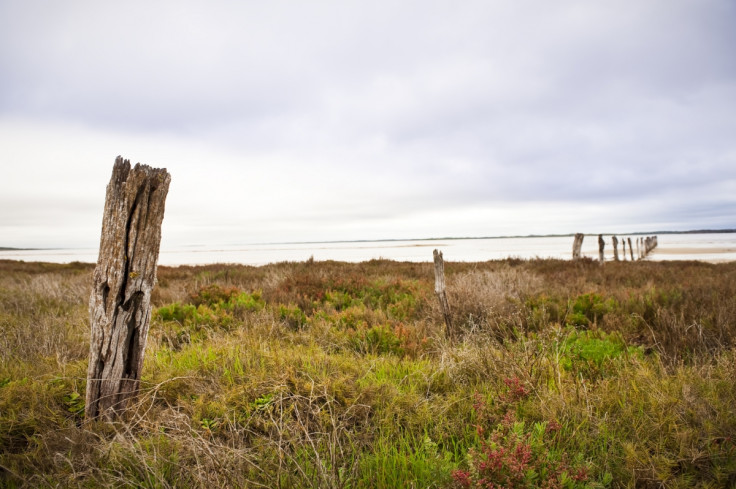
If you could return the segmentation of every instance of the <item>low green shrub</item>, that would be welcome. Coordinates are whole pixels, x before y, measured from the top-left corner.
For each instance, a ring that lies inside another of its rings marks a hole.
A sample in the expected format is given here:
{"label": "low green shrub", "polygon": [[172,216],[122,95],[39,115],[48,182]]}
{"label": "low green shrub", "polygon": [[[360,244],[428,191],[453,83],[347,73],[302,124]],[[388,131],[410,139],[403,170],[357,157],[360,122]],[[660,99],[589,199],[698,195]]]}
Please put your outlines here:
{"label": "low green shrub", "polygon": [[627,355],[636,355],[640,357],[644,354],[642,347],[632,346],[627,346],[619,334],[588,330],[580,331],[572,329],[556,347],[560,353],[560,362],[565,370],[582,373],[587,377],[597,377],[606,374],[614,360]]}
{"label": "low green shrub", "polygon": [[605,299],[601,295],[593,293],[579,295],[572,303],[570,308],[571,312],[567,315],[566,322],[569,325],[579,327],[587,327],[599,323],[607,313],[614,311],[617,306],[617,302],[613,298]]}
{"label": "low green shrub", "polygon": [[403,351],[401,344],[401,340],[388,325],[379,325],[364,329],[358,330],[354,335],[352,339],[352,344],[355,351],[364,354],[389,354],[402,355]]}

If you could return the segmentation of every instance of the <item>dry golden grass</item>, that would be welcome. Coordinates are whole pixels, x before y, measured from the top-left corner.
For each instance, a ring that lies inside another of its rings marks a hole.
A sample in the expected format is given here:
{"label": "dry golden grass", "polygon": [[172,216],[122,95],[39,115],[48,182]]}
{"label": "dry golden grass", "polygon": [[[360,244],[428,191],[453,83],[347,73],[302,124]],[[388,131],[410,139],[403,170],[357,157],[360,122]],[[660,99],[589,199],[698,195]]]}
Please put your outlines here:
{"label": "dry golden grass", "polygon": [[[250,266],[160,267],[141,393],[128,418],[115,423],[82,423],[88,340],[87,305],[93,265],[58,265],[0,261],[0,487],[449,487],[460,483],[458,474],[477,470],[484,439],[493,435],[512,442],[504,420],[512,416],[523,439],[546,436],[543,450],[535,447],[532,469],[561,457],[588,475],[569,487],[727,487],[736,483],[736,351],[736,264],[626,262],[601,265],[593,261],[521,260],[446,264],[448,294],[453,316],[462,333],[456,341],[447,341],[433,289],[433,265],[375,260],[367,263],[309,262]],[[534,426],[558,427],[547,435],[536,433]]]}

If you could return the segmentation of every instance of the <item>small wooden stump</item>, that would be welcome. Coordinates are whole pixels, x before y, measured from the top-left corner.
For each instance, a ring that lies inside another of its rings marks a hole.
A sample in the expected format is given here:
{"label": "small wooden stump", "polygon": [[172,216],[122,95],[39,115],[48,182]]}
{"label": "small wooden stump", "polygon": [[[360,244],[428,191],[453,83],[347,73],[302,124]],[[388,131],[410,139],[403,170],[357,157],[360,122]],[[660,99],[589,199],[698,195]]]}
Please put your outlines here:
{"label": "small wooden stump", "polygon": [[581,249],[584,237],[584,234],[580,233],[576,233],[574,238],[573,249],[572,256],[573,254],[573,260],[577,260],[581,258]]}
{"label": "small wooden stump", "polygon": [[138,164],[132,169],[129,161],[118,157],[115,162],[110,182],[107,187],[98,261],[93,276],[93,286],[89,306],[91,326],[91,339],[87,383],[85,415],[88,420],[100,417],[111,420],[123,413],[129,400],[137,395],[151,314],[151,294],[155,281],[165,203],[171,177],[165,169],[155,169]]}
{"label": "small wooden stump", "polygon": [[433,252],[435,276],[435,292],[438,298],[440,306],[446,326],[447,337],[454,338],[454,331],[452,325],[450,310],[445,288],[444,263],[442,251],[441,252],[436,249]]}
{"label": "small wooden stump", "polygon": [[[615,261],[619,261],[618,243],[618,239],[616,236],[612,236],[614,259]],[[624,250],[624,256],[625,254],[625,249]],[[624,246],[625,247],[625,243]]]}
{"label": "small wooden stump", "polygon": [[599,255],[599,260],[602,264],[604,262],[605,256],[604,254],[605,242],[601,233],[598,235]]}

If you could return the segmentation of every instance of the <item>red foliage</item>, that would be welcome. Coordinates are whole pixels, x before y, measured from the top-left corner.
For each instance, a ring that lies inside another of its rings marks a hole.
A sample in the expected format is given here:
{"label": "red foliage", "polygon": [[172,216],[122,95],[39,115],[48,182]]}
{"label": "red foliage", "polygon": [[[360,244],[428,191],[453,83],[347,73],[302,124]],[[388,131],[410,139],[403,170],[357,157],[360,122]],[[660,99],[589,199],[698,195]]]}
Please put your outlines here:
{"label": "red foliage", "polygon": [[510,378],[505,378],[504,382],[509,390],[506,394],[501,394],[500,399],[506,402],[516,402],[528,397],[529,393],[528,387],[522,383],[522,381],[517,377],[515,376]]}

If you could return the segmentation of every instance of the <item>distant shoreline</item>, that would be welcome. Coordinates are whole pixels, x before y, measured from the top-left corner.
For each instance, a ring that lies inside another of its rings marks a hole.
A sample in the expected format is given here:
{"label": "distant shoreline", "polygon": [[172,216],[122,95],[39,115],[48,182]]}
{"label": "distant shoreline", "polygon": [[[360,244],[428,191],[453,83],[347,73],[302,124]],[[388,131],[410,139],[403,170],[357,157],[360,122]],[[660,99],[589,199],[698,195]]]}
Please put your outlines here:
{"label": "distant shoreline", "polygon": [[[373,239],[343,240],[311,241],[264,242],[258,243],[233,243],[232,246],[249,245],[280,245],[325,244],[360,243],[392,242],[409,241],[437,241],[460,240],[512,239],[573,237],[576,233],[566,233],[562,234],[541,234],[519,235],[486,236],[464,237],[442,237],[420,238],[395,238]],[[654,231],[622,233],[583,233],[587,236],[597,236],[601,234],[605,236],[640,236],[663,235],[694,234],[725,234],[736,233],[736,229],[727,229],[723,230],[699,230],[677,231]],[[199,246],[197,245],[185,245],[188,246]]]}
{"label": "distant shoreline", "polygon": [[[396,242],[409,241],[429,241],[470,240],[510,239],[558,238],[563,237],[573,237],[576,233],[566,233],[562,234],[540,234],[518,235],[488,236],[462,237],[403,238],[364,239],[348,240],[300,241],[283,241],[248,243],[231,243],[223,246],[251,246],[292,245],[333,244],[362,243]],[[585,236],[596,236],[600,234],[604,236],[637,236],[670,235],[709,234],[727,234],[736,233],[736,229],[726,229],[720,230],[708,229],[706,230],[671,231],[655,231],[620,233],[584,233]],[[73,247],[27,248],[7,247],[0,247],[0,251],[55,251],[69,249],[81,249]],[[178,247],[187,247],[202,246],[201,244],[185,244]]]}

